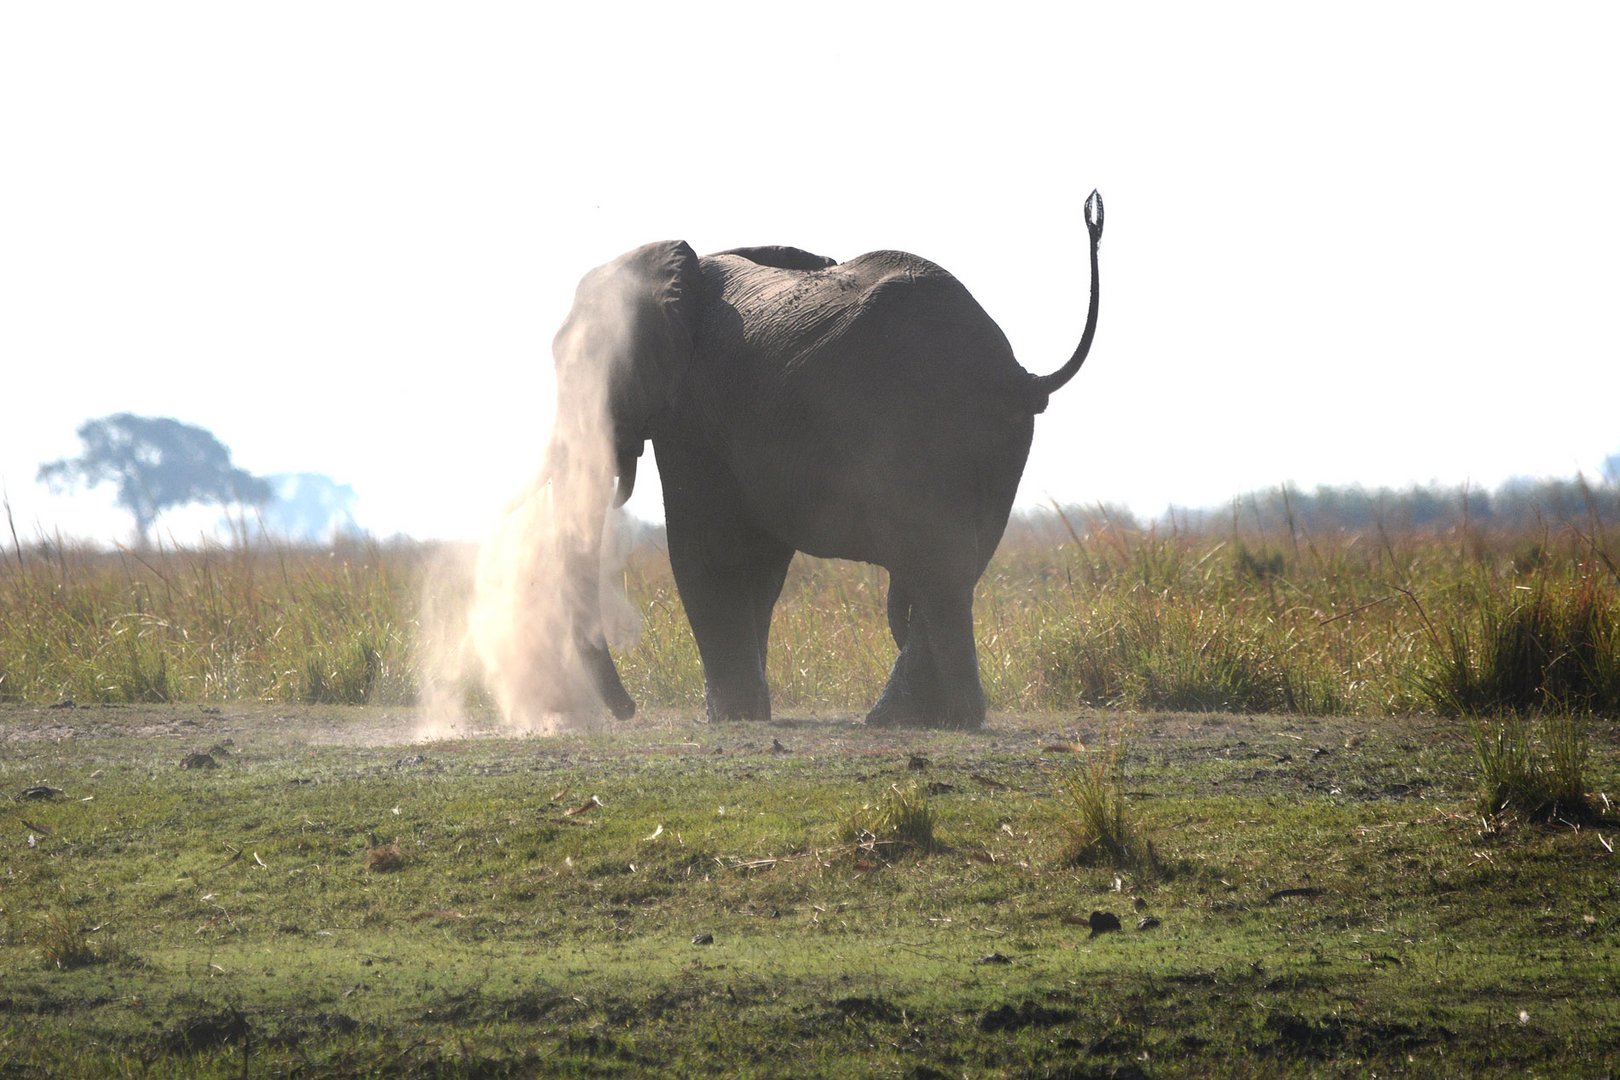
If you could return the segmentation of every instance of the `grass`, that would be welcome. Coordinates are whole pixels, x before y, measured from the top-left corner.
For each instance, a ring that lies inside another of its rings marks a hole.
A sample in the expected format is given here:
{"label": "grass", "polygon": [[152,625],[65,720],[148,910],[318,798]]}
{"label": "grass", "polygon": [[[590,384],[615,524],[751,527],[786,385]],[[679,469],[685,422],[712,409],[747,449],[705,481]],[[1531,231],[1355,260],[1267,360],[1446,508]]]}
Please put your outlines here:
{"label": "grass", "polygon": [[1558,820],[1575,824],[1585,823],[1595,816],[1589,785],[1587,718],[1575,714],[1559,713],[1532,718],[1508,717],[1493,721],[1476,720],[1472,725],[1473,743],[1480,779],[1478,809],[1485,817],[1514,816],[1533,821]]}
{"label": "grass", "polygon": [[83,927],[63,911],[48,910],[38,914],[31,934],[25,932],[24,938],[37,952],[39,959],[47,969],[69,971],[118,959],[120,954],[104,937],[91,936],[103,932],[103,926]]}
{"label": "grass", "polygon": [[1436,657],[1425,679],[1425,690],[1433,705],[1453,713],[1490,714],[1539,710],[1620,712],[1620,619],[1611,585],[1597,568],[1577,578],[1560,580],[1546,573],[1542,558],[1523,570],[1516,559],[1517,574],[1527,583],[1516,583],[1510,593],[1479,588],[1474,618],[1454,621],[1437,642]]}
{"label": "grass", "polygon": [[1102,865],[1150,877],[1160,871],[1154,847],[1128,805],[1121,768],[1124,746],[1124,737],[1117,736],[1098,752],[1086,754],[1068,774],[1066,788],[1069,816],[1065,825],[1069,839],[1063,853],[1065,862],[1081,866]]}
{"label": "grass", "polygon": [[[50,784],[66,794],[0,808],[0,1075],[475,1076],[717,1072],[744,1075],[1020,1075],[1291,1076],[1337,1072],[1422,1075],[1600,1074],[1620,1032],[1620,900],[1611,852],[1615,821],[1483,831],[1473,809],[1476,777],[1464,720],[1139,715],[1107,774],[1175,874],[1133,877],[1123,893],[1113,866],[1072,863],[1073,757],[1048,751],[1113,722],[1108,712],[997,718],[988,734],[872,732],[844,717],[716,727],[660,710],[598,735],[391,745],[411,729],[409,709],[252,704],[0,708],[0,788]],[[892,822],[928,818],[936,846],[926,857],[854,859],[838,828],[877,793],[894,796]],[[1587,778],[1593,791],[1616,790],[1620,753],[1613,727],[1593,728]],[[184,753],[231,742],[217,770],[179,769]],[[1120,915],[1124,931],[1090,937],[1091,910]],[[371,863],[380,841],[400,852],[387,873]],[[1137,931],[1131,891],[1160,925]]]}
{"label": "grass", "polygon": [[[1456,716],[1567,710],[1612,717],[1620,712],[1620,580],[1600,529],[1548,532],[1460,530],[1272,535],[1241,529],[1139,529],[1102,516],[1016,521],[978,588],[977,609],[981,671],[992,710],[1111,708],[1375,716],[1420,712]],[[422,685],[423,583],[440,552],[420,546],[356,544],[325,551],[252,546],[105,553],[52,543],[14,548],[0,564],[0,701],[409,703]],[[894,656],[885,615],[886,575],[880,568],[796,558],[773,623],[768,671],[776,707],[795,711],[864,709],[878,696]],[[647,544],[633,554],[623,578],[643,621],[639,643],[618,656],[626,685],[643,707],[701,708],[702,670],[663,551]]]}
{"label": "grass", "polygon": [[910,852],[929,853],[938,847],[935,835],[936,814],[930,804],[927,791],[915,780],[904,784],[894,783],[874,802],[866,803],[846,816],[838,831],[840,839],[857,844],[864,851],[875,853],[886,859]]}
{"label": "grass", "polygon": [[[757,1075],[1310,1075],[1328,1071],[1428,1075],[1594,1074],[1620,1035],[1612,793],[1620,776],[1620,578],[1601,529],[1338,531],[1134,527],[1103,514],[1018,522],[978,587],[979,654],[993,721],[985,733],[873,732],[851,722],[879,693],[892,658],[881,569],[800,558],[793,563],[771,634],[775,725],[702,726],[702,670],[662,551],[635,551],[623,579],[645,622],[620,665],[644,715],[591,736],[406,745],[422,670],[423,586],[442,552],[413,545],[122,551],[14,543],[0,563],[0,786],[61,788],[66,797],[0,802],[0,1075],[506,1075],[721,1071]],[[1078,759],[1062,751],[1126,722],[1133,738]],[[1122,932],[1087,935],[1091,910],[1122,916]],[[1158,926],[1136,931],[1126,878]],[[189,754],[215,750],[217,768],[180,768]]]}
{"label": "grass", "polygon": [[0,569],[0,701],[101,703],[212,702],[251,699],[314,703],[376,703],[409,701],[416,693],[413,648],[420,575],[430,550],[349,544],[329,551],[247,546],[104,552],[50,542],[28,550],[16,547]]}

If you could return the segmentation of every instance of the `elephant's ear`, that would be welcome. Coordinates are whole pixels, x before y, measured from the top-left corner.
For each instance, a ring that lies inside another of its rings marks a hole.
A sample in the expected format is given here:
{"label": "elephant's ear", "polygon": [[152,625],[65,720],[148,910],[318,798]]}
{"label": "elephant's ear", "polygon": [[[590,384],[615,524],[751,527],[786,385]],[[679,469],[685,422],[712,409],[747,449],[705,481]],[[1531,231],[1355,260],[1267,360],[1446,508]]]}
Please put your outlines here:
{"label": "elephant's ear", "polygon": [[690,317],[702,279],[694,249],[681,240],[645,244],[586,274],[577,288],[573,308],[554,340],[553,350],[559,364],[588,359],[591,363],[617,367],[650,360],[663,364],[667,357],[646,353],[690,353],[693,329]]}
{"label": "elephant's ear", "polygon": [[676,381],[692,351],[702,278],[698,257],[689,245],[679,240],[647,244],[589,272],[579,283],[571,313],[553,341],[560,382],[575,382],[575,376],[605,379],[617,443],[640,446],[655,415],[667,404]]}

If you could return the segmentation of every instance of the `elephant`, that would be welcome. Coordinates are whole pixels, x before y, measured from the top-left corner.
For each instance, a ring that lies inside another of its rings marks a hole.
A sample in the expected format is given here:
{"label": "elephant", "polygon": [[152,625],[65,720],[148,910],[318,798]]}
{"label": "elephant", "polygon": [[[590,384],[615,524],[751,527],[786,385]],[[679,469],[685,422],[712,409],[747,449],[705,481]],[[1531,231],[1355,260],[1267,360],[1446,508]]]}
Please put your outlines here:
{"label": "elephant", "polygon": [[[789,246],[741,248],[699,257],[683,240],[647,244],[586,275],[556,341],[559,422],[595,410],[606,415],[611,451],[588,480],[598,519],[630,496],[644,445],[650,440],[663,484],[669,561],[701,658],[710,720],[768,720],[772,712],[765,665],[772,612],[794,552],[873,563],[888,570],[887,618],[899,654],[867,724],[977,729],[986,713],[973,629],[973,592],[1003,534],[1032,442],[1034,418],[1080,368],[1090,352],[1099,313],[1098,249],[1103,227],[1103,202],[1094,190],[1083,205],[1090,250],[1090,302],[1080,343],[1068,362],[1040,377],[1021,368],[1005,335],[960,282],[933,262],[899,251],[876,251],[842,263]],[[620,720],[635,713],[594,614],[599,528],[574,545],[573,632],[600,697]]]}

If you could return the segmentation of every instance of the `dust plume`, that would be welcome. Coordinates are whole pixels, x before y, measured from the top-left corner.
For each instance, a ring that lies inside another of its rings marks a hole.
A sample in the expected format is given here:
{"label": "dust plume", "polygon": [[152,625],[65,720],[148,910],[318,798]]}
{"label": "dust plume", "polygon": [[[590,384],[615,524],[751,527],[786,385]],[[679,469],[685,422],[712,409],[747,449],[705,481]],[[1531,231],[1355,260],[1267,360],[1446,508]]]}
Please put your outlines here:
{"label": "dust plume", "polygon": [[[629,516],[612,505],[615,468],[608,398],[615,372],[623,367],[622,320],[582,314],[584,284],[573,313],[555,339],[558,410],[539,471],[504,510],[476,551],[449,552],[428,575],[422,605],[423,655],[418,740],[486,732],[550,734],[593,727],[606,713],[583,644],[603,639],[618,650],[635,645],[641,619],[623,593],[622,571],[630,546]],[[493,724],[478,718],[489,713],[481,704],[493,704],[499,716]]]}

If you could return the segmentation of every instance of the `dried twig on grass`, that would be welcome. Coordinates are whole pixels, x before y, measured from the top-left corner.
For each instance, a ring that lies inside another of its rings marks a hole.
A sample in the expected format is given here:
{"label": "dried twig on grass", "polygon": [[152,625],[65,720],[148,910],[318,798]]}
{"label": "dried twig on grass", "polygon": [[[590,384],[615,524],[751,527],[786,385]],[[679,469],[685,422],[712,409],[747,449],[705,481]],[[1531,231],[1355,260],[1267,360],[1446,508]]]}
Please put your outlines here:
{"label": "dried twig on grass", "polygon": [[564,816],[569,817],[577,816],[588,812],[604,805],[597,796],[593,795],[590,798],[580,805],[564,811]]}

